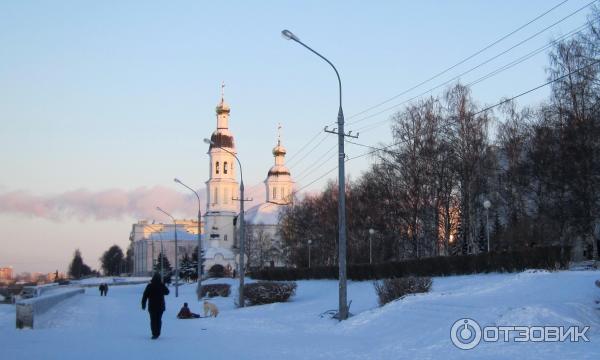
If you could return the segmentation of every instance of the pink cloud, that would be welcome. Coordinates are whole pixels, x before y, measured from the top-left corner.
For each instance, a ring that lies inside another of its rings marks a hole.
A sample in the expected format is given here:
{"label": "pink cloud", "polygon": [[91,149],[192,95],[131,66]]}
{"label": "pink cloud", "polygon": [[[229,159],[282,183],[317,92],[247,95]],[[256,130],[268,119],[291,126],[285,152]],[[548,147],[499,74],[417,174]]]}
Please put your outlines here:
{"label": "pink cloud", "polygon": [[[34,195],[26,191],[20,190],[0,193],[0,213],[14,214],[32,217],[36,217],[59,221],[70,219],[87,220],[110,220],[128,218],[136,219],[147,218],[162,218],[161,214],[157,212],[156,205],[178,217],[194,218],[197,213],[198,207],[196,196],[191,193],[187,194],[173,189],[160,186],[140,187],[132,190],[112,189],[97,191],[91,191],[84,188],[53,195]],[[203,212],[205,210],[204,191],[200,191]]]}

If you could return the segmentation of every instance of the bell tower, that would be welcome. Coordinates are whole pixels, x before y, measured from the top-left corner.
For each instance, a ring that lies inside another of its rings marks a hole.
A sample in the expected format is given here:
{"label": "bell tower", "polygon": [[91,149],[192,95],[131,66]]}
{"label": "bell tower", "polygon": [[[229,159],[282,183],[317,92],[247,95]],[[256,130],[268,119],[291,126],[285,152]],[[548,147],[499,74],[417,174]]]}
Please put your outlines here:
{"label": "bell tower", "polygon": [[205,218],[205,233],[207,238],[206,245],[210,247],[229,249],[233,248],[235,231],[233,221],[238,211],[238,202],[232,199],[238,198],[239,185],[236,180],[237,164],[233,154],[237,154],[233,135],[229,129],[230,106],[224,101],[224,83],[221,87],[221,99],[216,108],[217,126],[211,137],[211,143],[208,150],[209,160],[209,179],[206,183],[207,189],[207,206]]}
{"label": "bell tower", "polygon": [[274,164],[270,169],[267,177],[265,181],[266,191],[266,202],[269,202],[282,205],[290,203],[292,200],[292,192],[294,183],[291,177],[289,169],[285,165],[285,161],[286,149],[281,144],[281,124],[278,127],[278,136],[277,145],[273,148],[272,153],[274,157]]}

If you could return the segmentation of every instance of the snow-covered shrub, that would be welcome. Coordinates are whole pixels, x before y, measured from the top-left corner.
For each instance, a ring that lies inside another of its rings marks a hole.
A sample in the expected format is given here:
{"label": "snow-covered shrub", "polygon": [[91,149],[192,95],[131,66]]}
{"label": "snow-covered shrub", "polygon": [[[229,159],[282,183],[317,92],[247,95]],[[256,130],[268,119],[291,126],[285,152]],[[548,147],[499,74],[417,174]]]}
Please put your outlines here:
{"label": "snow-covered shrub", "polygon": [[294,295],[297,286],[295,282],[257,282],[244,285],[244,296],[246,301],[246,305],[255,305],[268,304],[278,302],[286,302],[290,297]]}
{"label": "snow-covered shrub", "polygon": [[228,284],[221,283],[217,284],[214,284],[202,285],[201,293],[201,297],[209,297],[211,298],[216,296],[227,297],[229,296],[231,291],[230,289],[230,285]]}
{"label": "snow-covered shrub", "polygon": [[374,282],[374,287],[377,294],[380,306],[382,306],[389,302],[403,297],[410,294],[425,293],[429,291],[431,287],[432,281],[430,277],[418,277],[411,276],[407,277],[387,279]]}

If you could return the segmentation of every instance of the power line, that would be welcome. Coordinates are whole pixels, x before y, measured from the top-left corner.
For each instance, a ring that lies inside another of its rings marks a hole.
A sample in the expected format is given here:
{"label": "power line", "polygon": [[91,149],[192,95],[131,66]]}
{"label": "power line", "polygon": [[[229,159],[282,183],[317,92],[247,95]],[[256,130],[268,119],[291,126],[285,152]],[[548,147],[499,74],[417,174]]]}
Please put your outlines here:
{"label": "power line", "polygon": [[[367,112],[391,101],[396,98],[409,92],[437,78],[471,59],[480,54],[518,32],[564,4],[570,0],[565,0],[552,7],[516,29],[494,41],[483,48],[463,59],[457,63],[447,68],[433,76],[410,88],[405,91],[367,109],[352,115],[346,119],[350,119]],[[287,161],[290,162],[306,149],[312,142],[316,140],[321,132],[319,131]],[[378,113],[373,116],[380,115]],[[305,155],[302,159],[306,158]],[[363,121],[363,119],[357,121]],[[314,147],[311,151],[314,151]]]}
{"label": "power line", "polygon": [[395,99],[433,80],[455,68],[499,43],[536,21],[543,17],[555,9],[569,1],[570,0],[565,0],[556,5],[514,30],[489,44],[483,48],[463,59],[457,63],[445,69],[431,77],[417,84],[406,90],[383,101],[364,110],[354,114],[347,119],[353,118],[370,111]]}
{"label": "power line", "polygon": [[[496,107],[511,101],[555,82],[563,79],[575,73],[579,72],[599,63],[600,63],[600,59],[599,59],[587,65],[581,67],[561,76],[528,90],[521,93],[512,97],[501,101],[493,105],[487,107],[479,111],[472,114],[471,116],[475,116],[490,110]],[[382,151],[392,146],[398,145],[402,143],[402,142],[392,144],[388,146],[381,148],[369,145],[358,143],[348,140],[345,142],[355,145],[370,148],[375,150],[371,152]]]}
{"label": "power line", "polygon": [[470,86],[475,85],[506,70],[507,70],[519,64],[544,51],[553,46],[557,43],[569,37],[574,36],[578,34],[582,31],[587,28],[588,24],[584,24],[564,35],[535,50],[503,66],[498,69],[483,76],[467,84],[466,86]]}
{"label": "power line", "polygon": [[574,70],[557,78],[556,78],[538,86],[529,90],[523,92],[519,94],[495,104],[487,107],[471,115],[474,116],[484,112],[520,97],[537,90],[548,85],[553,83],[580,71],[597,64],[600,63],[600,60],[596,60],[589,64],[580,68]]}
{"label": "power line", "polygon": [[[311,150],[295,162],[291,161],[292,162],[288,162],[288,167],[293,168],[296,166],[294,165],[290,165],[293,163],[297,163],[302,161],[309,155],[317,149],[327,138],[327,134],[325,134],[325,135]],[[320,134],[323,134],[322,130],[320,130]]]}
{"label": "power line", "polygon": [[296,156],[301,153],[304,149],[305,148],[313,142],[318,136],[322,134],[322,132],[320,129],[311,139],[296,152],[288,159],[288,162],[292,161]]}
{"label": "power line", "polygon": [[332,152],[338,144],[334,144],[330,149],[325,152],[325,154],[332,153],[324,161],[322,156],[302,171],[295,175],[296,181],[299,181],[310,175],[311,172],[315,171],[320,168],[329,161],[337,156],[337,150]]}
{"label": "power line", "polygon": [[[383,151],[388,148],[393,146],[398,145],[403,142],[395,143],[391,144],[381,148],[378,148],[362,144],[351,142],[353,141],[346,140],[346,142],[356,145],[367,147],[374,149],[374,150],[369,151],[356,156],[347,158],[345,161],[346,163],[353,160],[375,153],[379,151]],[[338,168],[335,166],[315,179],[309,183],[298,189],[293,192],[298,193],[320,180]]]}
{"label": "power line", "polygon": [[[403,101],[397,104],[393,105],[373,114],[364,117],[348,124],[355,124],[376,116],[398,107],[425,95],[456,80],[470,72],[486,64],[507,53],[517,47],[534,38],[576,14],[598,1],[594,0],[559,20],[539,31],[509,48],[460,74],[454,77],[411,98]],[[357,131],[361,131],[365,127],[357,129]]]}
{"label": "power line", "polygon": [[[558,42],[567,38],[578,34],[586,28],[588,24],[584,24],[553,41],[533,51],[528,53],[521,57],[497,69],[492,71],[481,77],[465,85],[470,86],[475,85],[515,66],[549,48]],[[388,122],[390,119],[386,119],[365,125],[357,130],[364,133],[370,131],[379,126]],[[405,101],[398,105],[402,105],[417,98],[418,96]],[[445,83],[438,86],[439,87],[447,84]],[[378,115],[380,113],[372,115]]]}

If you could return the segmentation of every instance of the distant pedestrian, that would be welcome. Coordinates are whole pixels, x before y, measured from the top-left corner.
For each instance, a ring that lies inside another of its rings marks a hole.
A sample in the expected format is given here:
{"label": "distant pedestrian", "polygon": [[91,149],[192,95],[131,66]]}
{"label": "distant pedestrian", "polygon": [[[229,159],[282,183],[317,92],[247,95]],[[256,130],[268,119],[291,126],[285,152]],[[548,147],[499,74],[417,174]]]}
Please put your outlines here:
{"label": "distant pedestrian", "polygon": [[101,283],[99,287],[100,295],[101,296],[106,296],[107,294],[108,289],[108,285],[105,283]]}
{"label": "distant pedestrian", "polygon": [[160,336],[162,323],[162,315],[165,310],[165,303],[164,296],[169,294],[169,290],[161,281],[160,273],[155,273],[152,278],[151,283],[147,285],[144,291],[142,299],[142,309],[146,310],[146,304],[148,301],[148,310],[150,318],[150,323],[152,335],[152,339],[156,339]]}

